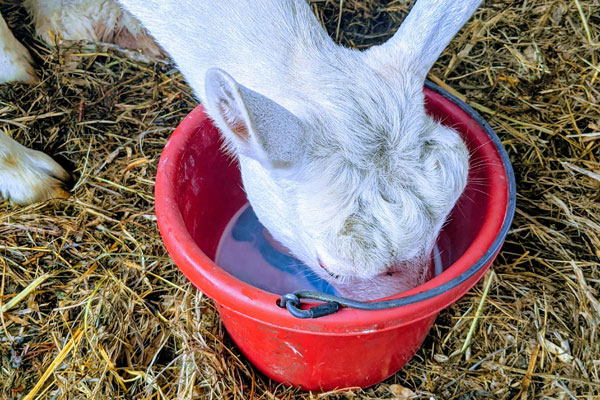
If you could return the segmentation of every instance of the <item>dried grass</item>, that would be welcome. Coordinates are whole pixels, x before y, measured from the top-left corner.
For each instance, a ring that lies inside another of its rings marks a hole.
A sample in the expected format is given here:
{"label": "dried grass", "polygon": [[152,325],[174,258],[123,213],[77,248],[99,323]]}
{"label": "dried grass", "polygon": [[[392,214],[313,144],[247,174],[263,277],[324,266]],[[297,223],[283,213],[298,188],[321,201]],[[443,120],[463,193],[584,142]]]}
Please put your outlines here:
{"label": "dried grass", "polygon": [[[486,117],[502,139],[515,167],[518,185],[518,212],[506,243],[494,266],[495,277],[480,283],[457,303],[441,313],[421,350],[403,370],[385,382],[366,390],[304,394],[266,379],[246,361],[224,333],[212,304],[188,283],[169,260],[156,229],[153,205],[153,180],[160,151],[175,126],[196,104],[188,87],[172,66],[140,64],[109,48],[70,50],[83,55],[69,58],[68,51],[49,49],[33,39],[29,28],[14,23],[25,17],[21,9],[5,2],[1,10],[36,56],[42,81],[38,86],[11,85],[0,87],[0,127],[22,143],[57,156],[74,173],[74,197],[25,207],[0,204],[0,303],[0,399],[187,399],[355,399],[487,399],[600,399],[600,307],[597,299],[600,288],[600,63],[600,4],[591,0],[539,0],[519,1],[487,1],[444,53],[429,76],[460,95]],[[317,16],[340,43],[360,48],[388,39],[409,8],[408,1],[324,0],[312,2]]]}

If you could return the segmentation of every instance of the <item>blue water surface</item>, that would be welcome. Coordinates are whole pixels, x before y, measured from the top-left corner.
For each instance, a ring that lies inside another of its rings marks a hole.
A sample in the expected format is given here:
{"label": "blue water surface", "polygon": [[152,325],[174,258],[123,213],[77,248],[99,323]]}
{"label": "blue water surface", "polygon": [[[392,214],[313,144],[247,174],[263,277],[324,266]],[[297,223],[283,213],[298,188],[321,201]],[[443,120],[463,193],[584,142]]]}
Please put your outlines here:
{"label": "blue water surface", "polygon": [[[234,224],[231,234],[234,240],[241,242],[247,242],[251,244],[252,248],[258,251],[264,260],[274,267],[283,272],[294,276],[299,282],[299,287],[296,289],[309,289],[331,294],[336,294],[335,289],[328,283],[317,275],[308,267],[295,258],[279,251],[273,247],[265,235],[266,230],[259,221],[256,215],[251,207],[247,207],[239,216],[238,220]],[[256,273],[260,276],[260,270]]]}

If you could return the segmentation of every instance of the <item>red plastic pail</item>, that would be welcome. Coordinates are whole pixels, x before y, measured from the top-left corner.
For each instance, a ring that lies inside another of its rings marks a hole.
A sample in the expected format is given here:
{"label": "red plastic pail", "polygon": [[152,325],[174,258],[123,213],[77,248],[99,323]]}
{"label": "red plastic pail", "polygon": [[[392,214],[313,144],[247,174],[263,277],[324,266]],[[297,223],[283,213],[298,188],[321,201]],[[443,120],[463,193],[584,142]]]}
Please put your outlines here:
{"label": "red plastic pail", "polygon": [[298,319],[276,304],[280,296],[256,288],[236,278],[220,268],[213,260],[221,234],[234,213],[247,201],[243,191],[239,172],[235,163],[220,151],[221,140],[218,132],[200,106],[191,112],[176,129],[165,147],[159,162],[155,188],[158,225],[167,250],[178,267],[191,282],[214,301],[227,331],[242,352],[259,370],[272,379],[307,390],[327,390],[344,387],[366,387],[379,382],[393,374],[412,358],[421,345],[439,311],[454,303],[480,279],[497,255],[512,220],[515,206],[515,182],[509,160],[498,138],[481,117],[465,104],[429,82],[425,90],[428,112],[461,133],[471,152],[469,183],[444,230],[447,237],[453,237],[452,262],[442,273],[424,284],[395,297],[415,295],[416,303],[380,311],[362,311],[344,308],[335,314],[316,319]]}

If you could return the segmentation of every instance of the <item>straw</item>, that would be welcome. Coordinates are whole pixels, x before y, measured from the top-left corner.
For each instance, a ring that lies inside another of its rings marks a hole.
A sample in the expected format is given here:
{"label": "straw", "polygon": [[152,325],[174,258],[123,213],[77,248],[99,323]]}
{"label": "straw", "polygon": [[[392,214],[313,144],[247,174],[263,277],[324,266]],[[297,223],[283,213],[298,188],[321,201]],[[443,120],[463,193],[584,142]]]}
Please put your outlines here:
{"label": "straw", "polygon": [[[154,179],[159,155],[173,129],[197,103],[190,88],[171,63],[151,63],[110,46],[79,45],[57,51],[36,41],[27,15],[16,0],[0,2],[0,12],[19,40],[32,50],[41,82],[36,85],[0,85],[0,129],[25,145],[52,155],[73,174],[73,197],[19,208],[0,202],[0,270],[2,274],[0,329],[0,399],[82,399],[345,399],[391,399],[410,396],[419,399],[600,399],[600,349],[598,300],[600,293],[600,103],[598,46],[600,35],[600,5],[594,0],[530,0],[522,2],[499,0],[484,2],[434,65],[428,77],[471,105],[496,130],[512,161],[517,180],[517,213],[505,243],[488,276],[447,309],[441,311],[420,350],[401,372],[366,390],[341,388],[323,395],[304,393],[269,380],[251,365],[226,334],[213,303],[194,288],[170,260],[159,235],[154,214]],[[343,45],[363,50],[391,38],[413,2],[391,0],[315,0],[309,1],[318,21]]]}

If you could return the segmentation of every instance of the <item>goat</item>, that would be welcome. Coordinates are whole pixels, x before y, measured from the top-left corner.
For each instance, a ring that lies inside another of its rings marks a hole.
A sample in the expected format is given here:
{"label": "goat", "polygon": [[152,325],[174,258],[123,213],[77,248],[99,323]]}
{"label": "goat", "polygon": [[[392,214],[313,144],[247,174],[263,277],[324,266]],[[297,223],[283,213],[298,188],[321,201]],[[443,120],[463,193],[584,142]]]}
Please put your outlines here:
{"label": "goat", "polygon": [[[224,136],[228,150],[239,160],[244,187],[258,218],[278,242],[342,293],[368,299],[382,297],[410,289],[428,279],[430,254],[439,231],[467,183],[469,153],[457,132],[425,114],[423,86],[428,70],[482,0],[418,0],[394,36],[385,43],[362,52],[336,45],[320,26],[305,0],[119,0],[120,4],[141,23],[171,57]],[[23,148],[2,136],[0,151],[0,194],[23,203],[53,196],[47,186],[57,187],[65,173],[48,159]],[[27,57],[12,58],[26,64]],[[12,155],[17,164],[6,164]]]}

